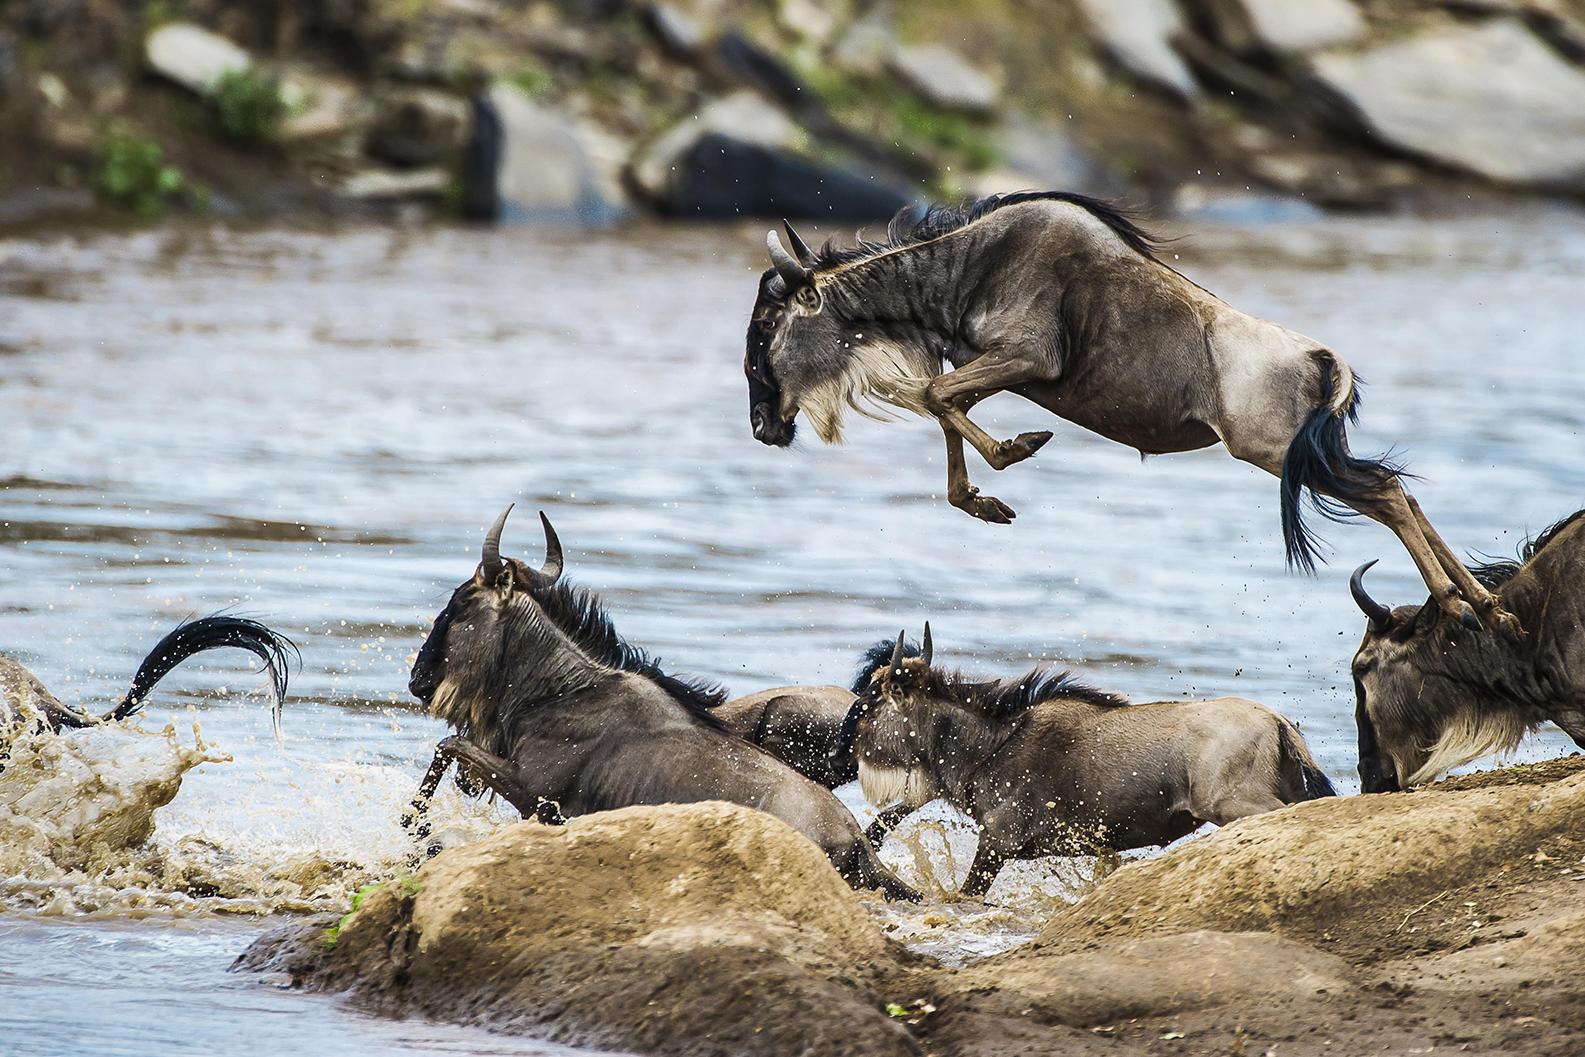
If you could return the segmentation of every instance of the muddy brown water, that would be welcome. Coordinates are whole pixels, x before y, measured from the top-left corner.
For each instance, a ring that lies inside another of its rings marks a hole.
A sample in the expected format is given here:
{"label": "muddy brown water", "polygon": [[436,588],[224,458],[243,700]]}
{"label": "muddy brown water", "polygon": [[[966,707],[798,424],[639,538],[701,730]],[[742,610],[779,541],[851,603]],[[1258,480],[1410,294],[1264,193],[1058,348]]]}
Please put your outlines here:
{"label": "muddy brown water", "polygon": [[[124,766],[193,766],[146,849],[57,863],[45,834],[0,851],[0,1049],[12,1054],[214,1052],[239,1036],[318,1053],[568,1052],[434,1025],[383,1023],[223,972],[237,951],[284,912],[343,905],[351,887],[395,871],[403,849],[395,819],[440,731],[405,695],[407,661],[452,587],[472,570],[482,529],[508,501],[520,504],[505,549],[538,557],[533,509],[549,511],[568,549],[569,576],[602,593],[623,633],[681,669],[719,679],[738,693],[789,682],[845,682],[862,647],[931,619],[939,655],[992,674],[1050,659],[1142,699],[1241,693],[1292,715],[1341,787],[1355,788],[1348,660],[1362,626],[1344,585],[1353,564],[1381,555],[1372,590],[1395,603],[1424,595],[1402,550],[1377,526],[1327,528],[1335,561],[1313,580],[1283,570],[1275,481],[1216,450],[1148,460],[1064,424],[1038,458],[1000,475],[976,466],[977,483],[1020,511],[1013,527],[982,526],[944,504],[939,430],[926,422],[851,423],[847,448],[764,449],[749,437],[740,349],[763,231],[643,227],[608,233],[437,230],[237,231],[206,227],[0,241],[0,648],[24,660],[64,699],[99,709],[119,695],[143,651],[180,618],[226,608],[260,617],[293,634],[303,651],[281,746],[270,737],[261,681],[243,659],[216,653],[176,673],[154,697],[141,726],[191,747],[195,721],[213,763],[180,763],[160,735],[140,736]],[[1204,226],[1171,250],[1188,274],[1228,300],[1328,341],[1370,382],[1356,449],[1401,448],[1428,513],[1456,547],[1499,554],[1585,501],[1585,375],[1579,370],[1585,217],[1539,207],[1501,216]],[[998,950],[1037,930],[1048,907],[1088,883],[1086,863],[1053,861],[1011,868],[984,906],[936,898],[922,910],[877,911],[899,937],[953,962]],[[885,854],[939,893],[967,868],[973,837],[943,810]],[[1039,410],[1002,397],[975,413],[999,435],[1051,425]],[[499,823],[499,814],[449,801],[443,829],[455,841]],[[1523,750],[1532,759],[1566,748],[1550,731]]]}

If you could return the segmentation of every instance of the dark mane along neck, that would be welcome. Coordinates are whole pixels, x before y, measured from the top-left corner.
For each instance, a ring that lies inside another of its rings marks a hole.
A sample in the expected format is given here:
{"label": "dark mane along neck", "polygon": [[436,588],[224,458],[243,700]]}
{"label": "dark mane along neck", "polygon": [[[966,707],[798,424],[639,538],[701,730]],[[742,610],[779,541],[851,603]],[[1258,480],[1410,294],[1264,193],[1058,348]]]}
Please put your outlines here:
{"label": "dark mane along neck", "polygon": [[1055,700],[1075,700],[1100,708],[1124,707],[1130,704],[1126,697],[1094,687],[1076,678],[1071,671],[1038,666],[1018,679],[980,680],[968,678],[963,673],[932,670],[937,692],[988,718],[1003,721],[1020,717],[1036,705]]}
{"label": "dark mane along neck", "polygon": [[1585,517],[1585,509],[1581,509],[1561,519],[1533,538],[1527,538],[1518,549],[1516,560],[1497,559],[1481,564],[1471,566],[1471,571],[1481,583],[1489,589],[1499,590],[1537,559],[1578,521]]}
{"label": "dark mane along neck", "polygon": [[706,680],[667,673],[661,668],[659,659],[630,644],[619,635],[595,594],[566,582],[560,582],[548,588],[535,591],[533,596],[544,614],[582,651],[596,663],[644,677],[657,685],[702,723],[720,730],[727,729],[712,710],[727,700],[724,689]]}
{"label": "dark mane along neck", "polygon": [[908,207],[898,212],[889,223],[886,240],[880,241],[861,240],[853,247],[839,247],[830,240],[819,251],[813,267],[816,272],[858,262],[896,250],[930,241],[952,233],[1002,208],[1037,201],[1057,201],[1079,206],[1106,224],[1132,249],[1151,260],[1158,260],[1156,252],[1163,241],[1140,226],[1133,214],[1113,203],[1076,193],[1055,191],[1026,191],[991,196],[955,205],[934,204],[923,209]]}

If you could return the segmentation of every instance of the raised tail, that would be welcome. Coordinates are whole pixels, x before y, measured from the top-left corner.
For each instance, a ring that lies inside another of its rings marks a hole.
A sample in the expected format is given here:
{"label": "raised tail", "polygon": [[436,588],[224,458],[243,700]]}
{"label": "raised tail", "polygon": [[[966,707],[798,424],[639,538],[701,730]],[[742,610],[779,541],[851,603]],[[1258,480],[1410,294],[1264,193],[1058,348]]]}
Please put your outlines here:
{"label": "raised tail", "polygon": [[1316,537],[1303,521],[1300,489],[1309,489],[1314,508],[1336,521],[1355,515],[1343,502],[1369,502],[1388,483],[1402,475],[1402,469],[1385,459],[1358,459],[1350,453],[1346,432],[1347,423],[1357,421],[1360,398],[1357,379],[1347,365],[1326,350],[1316,350],[1313,354],[1321,371],[1321,400],[1291,440],[1283,461],[1281,477],[1281,517],[1288,565],[1313,573],[1319,556]]}
{"label": "raised tail", "polygon": [[1278,716],[1279,764],[1290,797],[1289,802],[1299,802],[1338,795],[1331,781],[1315,760],[1297,728],[1284,717]]}
{"label": "raised tail", "polygon": [[[263,661],[272,690],[272,720],[276,735],[280,737],[281,713],[288,687],[288,653],[297,654],[296,646],[286,637],[253,620],[227,616],[210,616],[182,623],[161,639],[142,661],[123,700],[100,721],[120,720],[137,712],[154,686],[166,675],[185,660],[201,652],[224,647],[234,647],[248,650]],[[71,723],[78,727],[87,723]]]}

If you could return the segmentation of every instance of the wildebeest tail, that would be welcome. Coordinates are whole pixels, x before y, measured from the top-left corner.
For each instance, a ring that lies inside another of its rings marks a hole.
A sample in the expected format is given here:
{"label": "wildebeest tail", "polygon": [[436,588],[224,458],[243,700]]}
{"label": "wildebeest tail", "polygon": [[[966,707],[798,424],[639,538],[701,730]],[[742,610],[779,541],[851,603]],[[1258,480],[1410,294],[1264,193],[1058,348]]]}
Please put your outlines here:
{"label": "wildebeest tail", "polygon": [[1354,458],[1349,449],[1345,426],[1357,419],[1359,400],[1358,381],[1349,367],[1327,350],[1316,350],[1313,354],[1321,371],[1321,399],[1289,444],[1283,461],[1281,477],[1281,517],[1288,564],[1313,573],[1318,555],[1317,540],[1302,518],[1301,489],[1308,489],[1315,509],[1336,520],[1355,515],[1342,501],[1367,501],[1377,494],[1384,484],[1402,475],[1401,469],[1386,459]]}
{"label": "wildebeest tail", "polygon": [[280,732],[280,716],[288,685],[288,655],[297,653],[296,646],[287,638],[254,620],[228,616],[209,616],[181,624],[161,639],[142,661],[123,700],[102,718],[106,721],[120,720],[137,712],[154,686],[166,675],[185,660],[201,652],[226,647],[245,649],[263,660],[272,690],[272,719],[278,737]]}
{"label": "wildebeest tail", "polygon": [[1278,716],[1278,735],[1280,762],[1284,780],[1293,802],[1336,796],[1336,791],[1325,772],[1321,770],[1296,727],[1288,719]]}

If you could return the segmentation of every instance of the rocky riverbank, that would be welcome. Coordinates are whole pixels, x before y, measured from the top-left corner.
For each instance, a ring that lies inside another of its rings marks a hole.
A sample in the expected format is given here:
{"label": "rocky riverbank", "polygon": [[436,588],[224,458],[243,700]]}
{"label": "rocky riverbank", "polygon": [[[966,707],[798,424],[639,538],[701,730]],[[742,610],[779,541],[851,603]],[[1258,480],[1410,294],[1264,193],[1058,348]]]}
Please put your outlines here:
{"label": "rocky riverbank", "polygon": [[1162,209],[1190,209],[1229,198],[1371,209],[1446,194],[1585,194],[1585,0],[1042,0],[1038,3],[844,0],[271,0],[20,0],[0,13],[0,223],[67,217],[110,207],[148,216],[184,209],[245,217],[410,211],[423,214],[602,224],[645,211],[694,219],[774,214],[863,221],[918,199],[1041,186],[1130,195]]}
{"label": "rocky riverbank", "polygon": [[1446,782],[1423,792],[1315,801],[1236,823],[1156,858],[1126,866],[1051,921],[1035,943],[954,971],[892,943],[811,844],[771,817],[729,805],[624,809],[550,828],[527,822],[442,854],[416,875],[368,892],[352,915],[286,928],[259,941],[238,963],[300,987],[346,993],[360,1006],[391,1015],[421,1015],[594,1046],[657,1054],[1015,1055],[1429,1052],[1444,1046],[1474,1053],[1571,1055],[1585,1043],[1585,997],[1576,970],[1585,951],[1585,831],[1585,756]]}

